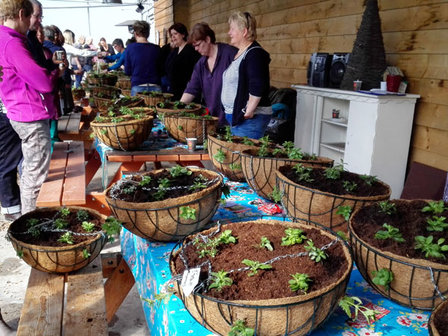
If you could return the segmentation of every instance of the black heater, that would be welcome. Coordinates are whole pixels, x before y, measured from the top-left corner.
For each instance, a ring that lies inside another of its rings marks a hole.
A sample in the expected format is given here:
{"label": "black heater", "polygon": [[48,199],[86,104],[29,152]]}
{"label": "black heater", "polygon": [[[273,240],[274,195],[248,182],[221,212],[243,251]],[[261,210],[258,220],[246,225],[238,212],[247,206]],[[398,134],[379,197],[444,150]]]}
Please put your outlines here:
{"label": "black heater", "polygon": [[331,65],[332,55],[325,53],[313,53],[310,60],[308,67],[307,75],[308,81],[308,85],[315,87],[328,87],[329,79],[329,73]]}

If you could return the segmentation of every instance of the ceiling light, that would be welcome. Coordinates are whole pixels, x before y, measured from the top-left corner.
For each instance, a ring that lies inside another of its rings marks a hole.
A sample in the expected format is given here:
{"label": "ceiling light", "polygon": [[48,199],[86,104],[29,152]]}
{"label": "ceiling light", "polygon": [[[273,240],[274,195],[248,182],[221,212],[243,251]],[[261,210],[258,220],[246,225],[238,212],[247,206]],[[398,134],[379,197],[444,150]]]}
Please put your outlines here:
{"label": "ceiling light", "polygon": [[142,13],[144,9],[144,7],[140,2],[137,6],[136,12],[138,13]]}

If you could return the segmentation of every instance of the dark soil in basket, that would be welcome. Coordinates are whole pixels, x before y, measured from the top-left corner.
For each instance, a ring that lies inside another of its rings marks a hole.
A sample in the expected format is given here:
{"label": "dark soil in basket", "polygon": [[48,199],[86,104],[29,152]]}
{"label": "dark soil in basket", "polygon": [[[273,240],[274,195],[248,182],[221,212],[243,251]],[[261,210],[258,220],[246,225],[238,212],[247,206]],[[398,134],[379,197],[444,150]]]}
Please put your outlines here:
{"label": "dark soil in basket", "polygon": [[[42,246],[52,246],[57,247],[73,245],[58,241],[58,239],[66,232],[60,232],[49,230],[42,230],[38,236],[33,236],[29,231],[29,220],[36,219],[41,223],[48,221],[52,224],[55,220],[60,219],[66,220],[68,224],[64,229],[74,233],[81,233],[82,235],[73,234],[73,244],[77,244],[90,239],[96,236],[95,232],[101,232],[102,219],[98,216],[89,212],[87,218],[81,221],[77,217],[77,210],[70,210],[70,214],[67,216],[62,216],[60,212],[55,210],[47,211],[41,211],[34,213],[25,214],[12,224],[10,230],[11,234],[18,240],[25,243]],[[84,235],[87,233],[81,226],[83,221],[86,221],[95,224],[93,231],[88,235]],[[54,226],[51,227],[55,230]]]}
{"label": "dark soil in basket", "polygon": [[[211,133],[211,136],[216,137],[217,140],[228,142],[229,144],[231,143],[240,145],[244,145],[260,147],[262,143],[258,140],[253,139],[245,137],[235,136],[230,136],[230,140],[224,133]],[[278,145],[272,142],[270,142],[268,146],[268,148],[275,149],[273,148],[278,148]]]}
{"label": "dark soil in basket", "polygon": [[437,330],[441,336],[448,336],[448,322],[447,324],[448,318],[448,304],[445,304],[437,313],[435,316],[434,320],[434,324]]}
{"label": "dark soil in basket", "polygon": [[[324,173],[326,169],[315,168],[311,170],[310,177],[313,182],[299,181],[297,173],[290,164],[279,168],[279,171],[289,179],[295,183],[312,189],[316,189],[321,191],[338,195],[348,195],[364,197],[374,196],[387,194],[388,190],[383,184],[377,181],[370,185],[357,174],[346,171],[343,171],[340,178],[336,180],[327,178]],[[356,184],[356,189],[349,191],[344,187],[344,181]]]}
{"label": "dark soil in basket", "polygon": [[[195,189],[191,188],[197,181],[201,181],[202,185],[209,187],[221,182],[217,180],[211,183],[212,180],[199,172],[194,172],[190,175],[181,175],[176,177],[172,177],[169,170],[165,169],[156,173],[150,172],[131,176],[114,185],[114,187],[110,189],[108,196],[114,199],[118,199],[123,201],[139,203],[159,201],[170,198],[175,198],[195,193],[204,189],[205,187]],[[157,192],[163,179],[169,179],[169,184],[162,198],[159,198]],[[150,178],[150,182],[142,186],[141,183],[145,176]]]}
{"label": "dark soil in basket", "polygon": [[177,101],[171,102],[167,101],[165,102],[161,102],[156,104],[156,107],[164,109],[184,110],[188,110],[197,109],[199,106],[196,104],[186,104],[179,101]]}
{"label": "dark soil in basket", "polygon": [[[422,236],[427,237],[431,235],[434,237],[433,242],[437,242],[439,238],[447,238],[447,231],[442,232],[430,231],[426,230],[427,224],[427,219],[433,216],[431,213],[421,211],[421,209],[427,205],[427,201],[417,200],[410,202],[394,200],[389,202],[396,204],[397,212],[394,214],[388,215],[380,211],[379,203],[375,203],[360,209],[351,219],[354,232],[364,241],[382,251],[387,251],[407,258],[428,260],[442,264],[448,265],[448,260],[440,258],[426,258],[422,250],[414,248],[416,236]],[[403,244],[391,239],[380,240],[373,237],[380,230],[384,231],[383,224],[386,223],[398,229],[405,241]],[[438,216],[448,217],[448,209]],[[448,255],[447,251],[444,255]]]}
{"label": "dark soil in basket", "polygon": [[[286,258],[276,261],[272,264],[273,268],[266,270],[258,270],[258,273],[252,276],[248,276],[249,271],[236,271],[228,275],[233,281],[233,285],[224,287],[221,293],[215,289],[208,290],[207,295],[224,300],[258,300],[291,297],[304,295],[303,291],[293,292],[288,284],[292,274],[301,273],[308,274],[313,281],[309,288],[308,293],[315,291],[338,281],[342,276],[349,266],[343,252],[342,243],[338,242],[325,251],[329,256],[325,261],[316,263],[307,256],[291,258]],[[272,225],[253,222],[246,224],[235,223],[223,226],[222,231],[232,229],[232,235],[238,238],[236,244],[225,244],[218,247],[219,253],[213,258],[207,257],[199,258],[196,245],[189,244],[183,253],[184,259],[188,261],[188,267],[192,268],[203,263],[208,259],[211,263],[213,272],[234,270],[247,266],[242,264],[242,260],[247,259],[260,262],[264,262],[277,257],[306,251],[304,247],[306,243],[289,246],[281,246],[281,241],[286,227],[281,225]],[[304,230],[308,239],[312,239],[315,246],[320,247],[331,242],[329,237],[321,235],[318,229],[311,229]],[[182,273],[186,269],[178,254],[173,260],[176,274]],[[273,251],[258,247],[262,236],[268,237],[273,247]],[[201,279],[206,280],[208,272],[208,266],[201,267]],[[191,241],[192,237],[188,237],[185,243]]]}
{"label": "dark soil in basket", "polygon": [[[271,158],[286,159],[291,160],[293,160],[288,157],[287,153],[283,151],[278,150],[283,148],[282,147],[278,145],[273,144],[269,147],[267,155],[260,155],[259,150],[251,149],[243,151],[244,154],[248,154],[252,156]],[[319,158],[315,156],[312,156],[308,154],[304,153],[303,157],[299,160],[308,161],[314,161],[318,162]],[[277,151],[273,150],[277,149]]]}

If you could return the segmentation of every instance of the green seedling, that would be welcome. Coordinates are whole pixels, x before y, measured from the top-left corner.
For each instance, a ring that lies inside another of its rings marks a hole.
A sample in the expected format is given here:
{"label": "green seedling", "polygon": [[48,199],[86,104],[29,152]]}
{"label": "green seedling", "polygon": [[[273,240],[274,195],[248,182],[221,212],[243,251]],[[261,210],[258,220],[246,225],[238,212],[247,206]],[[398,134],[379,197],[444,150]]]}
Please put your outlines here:
{"label": "green seedling", "polygon": [[16,251],[17,258],[18,257],[22,259],[24,255],[24,254],[23,250],[19,249]]}
{"label": "green seedling", "polygon": [[293,170],[295,170],[295,172],[299,181],[304,181],[310,183],[314,181],[315,180],[311,178],[311,174],[313,170],[311,167],[306,167],[300,163],[293,166]]}
{"label": "green seedling", "polygon": [[236,243],[237,238],[232,235],[232,231],[230,230],[224,230],[226,231],[222,232],[218,239],[219,243],[225,244]]}
{"label": "green seedling", "polygon": [[351,215],[352,209],[352,207],[350,206],[339,206],[337,209],[336,214],[340,215],[347,221],[349,220]]}
{"label": "green seedling", "polygon": [[386,223],[384,223],[382,227],[386,229],[386,231],[380,230],[376,233],[374,237],[379,240],[392,239],[396,241],[397,242],[401,243],[405,242],[405,240],[402,236],[402,235],[399,231],[399,229],[392,226]]}
{"label": "green seedling", "polygon": [[187,220],[196,220],[196,209],[192,208],[188,206],[181,206],[180,209],[180,215],[179,213],[180,218]]}
{"label": "green seedling", "polygon": [[214,288],[219,292],[221,292],[223,288],[227,286],[231,286],[233,284],[233,280],[229,277],[227,276],[228,272],[221,270],[222,271],[215,272],[211,272],[212,278],[212,282],[209,286],[209,290]]}
{"label": "green seedling", "polygon": [[226,158],[226,154],[225,153],[222,149],[218,149],[216,154],[213,156],[216,161],[220,163],[223,163]]}
{"label": "green seedling", "polygon": [[386,200],[387,201],[380,201],[378,204],[380,208],[379,211],[387,215],[391,215],[396,213],[397,211],[397,209],[395,203],[390,202]]}
{"label": "green seedling", "polygon": [[241,164],[237,163],[231,163],[230,165],[229,163],[229,168],[233,171],[238,170],[236,171],[240,171],[242,168]]}
{"label": "green seedling", "polygon": [[91,255],[91,254],[87,249],[83,249],[82,254],[83,254],[83,258],[86,259],[88,259]]}
{"label": "green seedling", "polygon": [[348,192],[353,192],[357,189],[358,185],[354,182],[347,181],[343,181],[342,184],[344,189]]}
{"label": "green seedling", "polygon": [[89,215],[88,211],[84,210],[78,210],[76,214],[77,219],[82,222],[83,221],[87,221],[89,219]]}
{"label": "green seedling", "polygon": [[324,169],[325,177],[328,179],[336,180],[340,178],[343,171],[343,165],[341,164],[339,164],[332,167]]}
{"label": "green seedling", "polygon": [[263,236],[262,236],[260,240],[260,244],[256,246],[259,248],[265,248],[269,251],[273,251],[273,247],[270,241],[267,237]]}
{"label": "green seedling", "polygon": [[284,230],[286,236],[282,237],[282,241],[281,245],[284,246],[288,246],[296,244],[300,244],[304,242],[307,238],[305,234],[303,234],[303,230],[295,228],[289,228]]}
{"label": "green seedling", "polygon": [[183,130],[183,126],[179,125],[178,124],[178,128],[177,126],[178,130],[182,131]]}
{"label": "green seedling", "polygon": [[375,182],[379,181],[378,180],[376,176],[364,175],[360,175],[360,178],[364,180],[364,182],[370,186],[372,186]]}
{"label": "green seedling", "polygon": [[224,137],[225,141],[228,142],[232,143],[233,141],[233,137],[231,132],[231,128],[230,126],[226,126],[225,128],[225,132]]}
{"label": "green seedling", "polygon": [[237,238],[231,235],[232,230],[226,230],[219,235],[219,236],[212,239],[209,239],[207,243],[201,242],[200,243],[198,238],[194,243],[194,245],[198,244],[199,256],[201,258],[206,256],[215,257],[218,251],[218,245],[225,244],[236,243]]}
{"label": "green seedling", "polygon": [[105,222],[102,226],[102,230],[106,235],[108,239],[109,242],[112,242],[114,240],[113,236],[119,234],[120,232],[122,223],[120,221],[113,217],[108,217]]}
{"label": "green seedling", "polygon": [[242,141],[243,143],[244,144],[249,146],[253,146],[254,144],[254,142],[247,137],[243,137]]}
{"label": "green seedling", "polygon": [[304,155],[300,148],[291,148],[291,149],[287,151],[287,154],[289,159],[298,160],[303,159]]}
{"label": "green seedling", "polygon": [[340,231],[336,231],[338,232],[336,233],[338,237],[340,237],[342,240],[347,241],[349,240],[347,236],[344,231],[338,230]]}
{"label": "green seedling", "polygon": [[183,167],[179,165],[175,165],[177,166],[171,167],[169,171],[172,177],[174,178],[185,175],[189,176],[192,175],[192,171],[187,168]]}
{"label": "green seedling", "polygon": [[129,186],[122,189],[123,193],[128,194],[126,195],[131,195],[135,193],[137,189],[137,187],[133,185],[129,185]]}
{"label": "green seedling", "polygon": [[242,263],[250,268],[250,272],[249,272],[248,276],[252,276],[257,274],[259,269],[260,270],[272,269],[272,265],[260,263],[260,262],[247,259],[243,259]]}
{"label": "green seedling", "polygon": [[353,297],[345,296],[339,301],[339,305],[350,318],[352,318],[351,308],[355,309],[354,310],[354,318],[355,320],[359,313],[363,314],[368,323],[373,323],[376,319],[376,314],[379,314],[380,312],[368,308],[362,305],[362,300],[357,297]]}
{"label": "green seedling", "polygon": [[289,285],[291,290],[295,292],[300,290],[302,291],[306,294],[309,288],[309,284],[313,281],[309,278],[309,274],[297,273],[290,276],[294,279],[290,280],[289,281]]}
{"label": "green seedling", "polygon": [[393,281],[394,277],[393,273],[388,269],[386,268],[379,269],[381,270],[371,272],[373,276],[372,280],[374,284],[382,286],[384,286],[388,291],[390,283]]}
{"label": "green seedling", "polygon": [[274,202],[279,203],[281,202],[283,195],[283,194],[280,189],[275,186],[272,191],[271,196]]}
{"label": "green seedling", "polygon": [[60,229],[65,229],[68,225],[69,223],[65,219],[59,218],[55,220],[54,223],[53,222],[55,228]]}
{"label": "green seedling", "polygon": [[228,334],[228,336],[253,336],[256,334],[255,333],[254,329],[250,328],[248,328],[243,320],[236,320],[232,325],[230,330]]}
{"label": "green seedling", "polygon": [[148,185],[150,184],[152,180],[151,176],[147,175],[143,176],[142,175],[141,182],[140,180],[139,185],[143,187]]}
{"label": "green seedling", "polygon": [[432,231],[443,232],[445,228],[447,228],[448,227],[448,223],[446,221],[446,217],[442,216],[433,216],[433,218],[432,219],[428,218],[427,222],[428,224],[427,229],[428,231]]}
{"label": "green seedling", "polygon": [[429,201],[427,205],[428,206],[426,206],[422,208],[422,212],[430,212],[434,214],[440,214],[446,210],[448,209],[446,206],[445,208],[445,204],[443,200],[439,200],[441,201]]}
{"label": "green seedling", "polygon": [[416,245],[413,247],[416,249],[421,249],[425,254],[426,258],[432,257],[442,259],[447,259],[443,253],[444,252],[448,251],[448,245],[441,245],[445,242],[445,238],[440,238],[437,243],[433,243],[433,236],[426,237],[420,236],[415,236]]}
{"label": "green seedling", "polygon": [[60,242],[72,245],[73,243],[74,245],[73,236],[70,232],[67,232],[63,234],[58,240]]}
{"label": "green seedling", "polygon": [[63,207],[64,208],[61,208],[59,212],[61,217],[65,217],[69,216],[70,212],[71,211],[67,208]]}
{"label": "green seedling", "polygon": [[323,260],[327,259],[328,255],[321,249],[315,246],[312,240],[307,240],[307,244],[305,247],[305,248],[308,252],[308,254],[311,260],[315,261],[317,263]]}
{"label": "green seedling", "polygon": [[92,232],[94,230],[95,226],[95,224],[91,222],[85,221],[83,221],[81,225],[83,229],[87,232]]}

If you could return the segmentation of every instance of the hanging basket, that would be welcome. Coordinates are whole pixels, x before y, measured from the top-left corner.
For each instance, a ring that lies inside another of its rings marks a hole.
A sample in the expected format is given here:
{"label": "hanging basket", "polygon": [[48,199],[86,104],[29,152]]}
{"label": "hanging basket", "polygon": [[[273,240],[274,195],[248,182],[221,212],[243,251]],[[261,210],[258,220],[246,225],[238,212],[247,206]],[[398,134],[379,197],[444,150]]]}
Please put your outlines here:
{"label": "hanging basket", "polygon": [[241,153],[242,172],[247,182],[254,190],[258,195],[267,199],[273,200],[272,195],[273,189],[276,185],[276,176],[275,172],[280,167],[286,165],[293,165],[300,163],[309,167],[329,167],[333,165],[333,160],[323,157],[319,157],[315,160],[295,160],[284,158],[263,157],[257,156],[257,150],[251,149],[245,150]]}
{"label": "hanging basket", "polygon": [[170,93],[164,93],[153,91],[148,91],[150,92],[142,93],[138,93],[137,96],[142,97],[144,100],[146,105],[149,106],[156,106],[156,104],[160,102],[164,102],[171,99],[174,95]]}
{"label": "hanging basket", "polygon": [[102,74],[99,75],[95,74],[89,74],[87,77],[87,82],[89,85],[100,86],[114,86],[117,82],[118,78],[116,75],[106,74],[108,75]]}
{"label": "hanging basket", "polygon": [[327,227],[335,232],[340,231],[347,232],[347,222],[342,215],[336,213],[340,206],[351,206],[352,212],[356,209],[377,201],[388,200],[391,192],[390,187],[381,181],[377,181],[388,191],[382,195],[370,196],[339,195],[325,192],[298,184],[287,178],[282,172],[283,167],[277,170],[277,182],[282,193],[282,203],[286,210],[289,217],[294,220],[304,221],[312,224],[321,225]]}
{"label": "hanging basket", "polygon": [[[240,320],[245,322],[245,326],[255,330],[255,334],[260,336],[281,335],[307,335],[324,323],[331,314],[337,307],[339,301],[345,294],[353,262],[349,249],[346,244],[325,230],[312,227],[332,241],[336,240],[343,247],[342,256],[346,261],[346,268],[340,270],[341,275],[338,280],[318,290],[301,295],[275,299],[253,300],[224,300],[213,297],[207,292],[197,290],[188,296],[185,296],[179,280],[174,282],[176,293],[182,300],[186,308],[199,323],[214,333],[221,335],[227,335],[235,321]],[[170,259],[170,268],[173,275],[181,275],[176,269],[176,261],[188,242],[194,241],[195,237],[209,235],[216,231],[216,227],[199,233],[184,240],[181,245],[174,248]],[[261,224],[276,225],[310,230],[311,226],[295,223],[270,220],[260,220],[251,223],[257,225]],[[231,229],[237,225],[242,226],[251,222],[223,224],[220,232]],[[201,271],[202,280],[206,275],[202,273],[219,272],[213,266],[213,260],[210,269]],[[289,284],[281,284],[277,282],[270,285],[287,286]],[[251,247],[248,246],[248,258],[251,259],[249,253]],[[238,240],[239,245],[245,243]],[[234,258],[241,258],[240,254]],[[231,259],[232,253],[228,252]]]}
{"label": "hanging basket", "polygon": [[446,328],[446,317],[448,314],[448,300],[445,300],[437,306],[433,312],[431,314],[428,324],[429,335],[434,336],[441,336],[446,335],[439,332],[439,329]]}
{"label": "hanging basket", "polygon": [[94,96],[92,97],[93,99],[94,105],[97,107],[100,112],[107,112],[108,108],[114,105],[115,99],[110,99]]}
{"label": "hanging basket", "polygon": [[74,88],[76,89],[72,89],[73,100],[78,101],[85,97],[86,93],[86,91],[84,89],[80,88]]}
{"label": "hanging basket", "polygon": [[[215,172],[208,170],[191,168],[190,170],[194,172],[199,172],[210,181],[215,181],[204,189],[192,194],[153,202],[136,203],[110,198],[110,191],[116,184],[109,187],[105,192],[107,202],[113,214],[122,222],[124,227],[138,236],[153,241],[178,241],[186,236],[203,228],[214,215],[219,205],[219,201],[221,197],[221,186],[223,181],[221,176]],[[195,215],[196,219],[185,219],[180,216],[181,208],[186,206],[195,209]],[[154,173],[161,171],[157,170]]]}
{"label": "hanging basket", "polygon": [[126,77],[119,77],[117,81],[116,85],[119,89],[131,90],[131,81],[129,77],[125,76]]}
{"label": "hanging basket", "polygon": [[95,121],[91,122],[91,127],[96,137],[103,143],[108,146],[118,150],[128,151],[136,149],[150,136],[153,125],[153,116],[149,116],[139,119],[131,119],[127,117],[123,117],[127,120],[118,123],[108,122],[99,122]]}
{"label": "hanging basket", "polygon": [[161,107],[157,104],[154,104],[155,107],[158,114],[171,113],[178,113],[182,112],[187,113],[192,113],[196,115],[198,115],[202,114],[203,110],[202,106],[199,104],[193,104],[195,103],[186,104],[190,106],[190,108],[179,107],[175,107],[174,104],[177,102],[168,102],[166,107]]}
{"label": "hanging basket", "polygon": [[[242,141],[242,137],[233,136],[234,140],[232,143],[218,138],[215,134],[208,134],[207,138],[208,140],[208,152],[211,160],[216,169],[219,171],[232,181],[246,181],[242,171],[242,166],[240,153],[245,150],[257,148],[256,144],[259,144],[259,141],[254,139],[250,139],[255,145],[245,145]],[[221,155],[226,157],[222,160],[217,161]]]}
{"label": "hanging basket", "polygon": [[217,117],[212,117],[208,116],[204,117],[193,117],[181,116],[176,113],[165,113],[163,117],[163,122],[167,130],[173,138],[180,142],[186,143],[186,138],[196,138],[199,145],[204,143],[208,133],[215,132],[219,121]]}
{"label": "hanging basket", "polygon": [[[77,244],[61,247],[30,244],[20,240],[20,236],[17,232],[21,226],[20,221],[26,220],[40,215],[40,213],[52,211],[57,212],[62,208],[59,207],[51,207],[37,209],[24,215],[10,225],[7,235],[18,255],[31,267],[44,272],[53,273],[63,273],[75,271],[86,266],[98,256],[106,242],[106,236],[101,233],[94,235],[89,239]],[[86,210],[94,217],[99,218],[103,224],[107,217],[92,209],[73,206],[68,207],[69,210]]]}
{"label": "hanging basket", "polygon": [[110,99],[114,99],[119,98],[121,90],[116,87],[112,86],[90,86],[86,89],[90,91],[92,96],[100,98],[105,98],[109,97]]}
{"label": "hanging basket", "polygon": [[[448,296],[448,265],[441,264],[427,260],[404,257],[387,251],[383,251],[368,243],[353,229],[357,222],[357,215],[361,209],[357,209],[351,216],[349,223],[350,244],[352,248],[355,261],[360,272],[366,281],[382,295],[395,302],[413,308],[425,310],[433,310],[442,300],[441,295]],[[388,289],[383,286],[376,285],[373,281],[372,271],[377,271],[384,268],[392,272],[395,276]],[[413,201],[399,200],[401,202],[411,202]]]}

